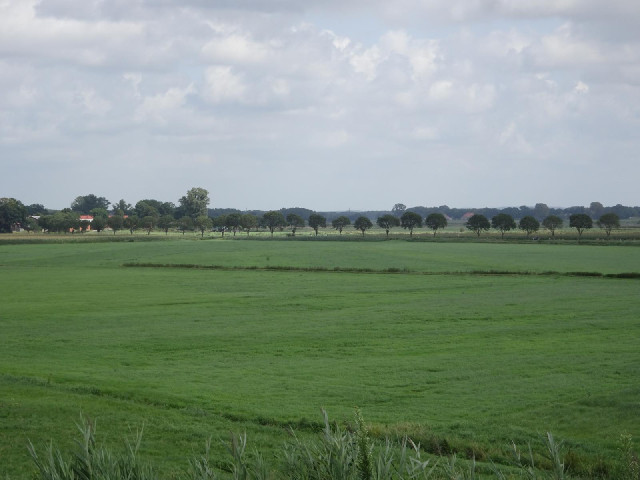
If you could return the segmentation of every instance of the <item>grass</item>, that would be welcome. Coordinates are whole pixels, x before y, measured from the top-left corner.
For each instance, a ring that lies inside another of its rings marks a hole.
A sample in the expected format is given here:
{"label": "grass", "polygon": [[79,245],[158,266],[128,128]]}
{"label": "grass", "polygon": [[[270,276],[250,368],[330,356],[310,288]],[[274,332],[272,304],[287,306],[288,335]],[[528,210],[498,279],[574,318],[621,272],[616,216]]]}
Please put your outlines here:
{"label": "grass", "polygon": [[[60,443],[70,442],[79,411],[96,419],[109,444],[117,444],[126,428],[146,425],[141,454],[171,472],[181,472],[187,458],[202,449],[208,437],[226,438],[229,431],[246,432],[251,442],[273,454],[287,437],[287,425],[309,435],[321,428],[319,409],[323,406],[338,422],[349,422],[356,404],[368,420],[373,438],[410,436],[434,453],[446,445],[449,453],[506,463],[511,439],[521,446],[549,430],[565,441],[583,472],[614,455],[620,433],[640,434],[638,280],[563,275],[450,275],[438,273],[492,270],[622,273],[640,271],[640,251],[634,247],[518,244],[476,244],[393,242],[276,242],[184,241],[180,239],[161,242],[0,245],[0,284],[3,294],[0,346],[0,473],[19,479],[32,469],[26,447],[29,438],[37,445],[53,437]],[[123,268],[125,262],[176,263],[236,266],[310,267],[310,271]],[[403,269],[432,275],[313,271],[338,266],[342,268]],[[220,442],[213,442],[213,451],[225,451]]]}

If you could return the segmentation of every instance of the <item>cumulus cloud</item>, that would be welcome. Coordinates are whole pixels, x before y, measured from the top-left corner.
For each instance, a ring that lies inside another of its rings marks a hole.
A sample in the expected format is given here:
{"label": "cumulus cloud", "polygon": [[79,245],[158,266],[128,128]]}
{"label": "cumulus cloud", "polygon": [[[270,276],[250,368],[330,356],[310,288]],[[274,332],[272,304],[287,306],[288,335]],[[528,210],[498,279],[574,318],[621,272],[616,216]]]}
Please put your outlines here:
{"label": "cumulus cloud", "polygon": [[[362,208],[383,208],[398,202],[423,205],[425,197],[409,193],[402,182],[408,169],[415,178],[439,176],[431,193],[436,204],[581,203],[587,189],[569,186],[541,200],[515,187],[489,193],[476,187],[498,170],[535,176],[550,172],[575,178],[577,165],[593,173],[583,179],[587,183],[613,161],[627,173],[611,202],[633,203],[635,187],[630,180],[638,170],[633,153],[639,149],[636,131],[640,128],[640,42],[635,31],[640,18],[639,2],[583,0],[468,0],[328,1],[295,1],[113,0],[0,2],[0,159],[12,165],[0,183],[5,194],[21,197],[20,190],[10,191],[33,165],[77,165],[96,176],[115,171],[149,172],[162,165],[145,193],[130,194],[176,201],[187,189],[209,177],[216,186],[215,203],[244,208],[276,208],[293,203],[320,209],[355,207],[345,189],[265,189],[260,178],[249,181],[255,193],[238,192],[236,178],[252,175],[279,178],[295,171],[328,186],[340,171],[364,177],[379,194],[362,201]],[[48,197],[31,200],[63,208],[71,186],[35,189]],[[454,173],[461,188],[454,199],[446,185]],[[361,16],[373,18],[364,29]],[[58,182],[70,176],[62,168]],[[125,181],[115,174],[112,183]],[[220,175],[228,182],[213,182]]]}

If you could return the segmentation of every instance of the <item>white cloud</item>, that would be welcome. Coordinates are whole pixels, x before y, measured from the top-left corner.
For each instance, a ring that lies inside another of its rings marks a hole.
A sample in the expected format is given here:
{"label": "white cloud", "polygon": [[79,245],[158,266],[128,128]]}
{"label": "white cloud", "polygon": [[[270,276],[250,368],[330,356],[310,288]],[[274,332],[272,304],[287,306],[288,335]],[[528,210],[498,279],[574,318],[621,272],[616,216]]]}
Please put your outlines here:
{"label": "white cloud", "polygon": [[213,103],[234,102],[242,102],[247,88],[242,78],[242,76],[233,72],[231,66],[213,66],[207,68],[205,72],[205,86],[204,95],[205,99]]}
{"label": "white cloud", "polygon": [[148,121],[153,121],[162,124],[167,124],[185,104],[186,96],[194,92],[194,86],[190,84],[187,88],[173,87],[162,93],[144,98],[136,113],[136,119],[141,122]]}
{"label": "white cloud", "polygon": [[213,39],[203,46],[202,51],[206,60],[213,63],[218,63],[234,65],[241,64],[257,64],[266,62],[269,58],[269,47],[259,42],[253,41],[249,36],[236,33],[231,34]]}
{"label": "white cloud", "polygon": [[589,86],[580,80],[576,85],[574,89],[574,91],[580,94],[585,94],[589,92]]}
{"label": "white cloud", "polygon": [[[157,177],[179,191],[147,191],[143,195],[175,201],[196,179],[214,177],[221,169],[229,180],[248,171],[284,176],[295,170],[314,175],[327,186],[336,171],[365,172],[372,184],[394,185],[395,174],[413,168],[417,177],[440,172],[433,185],[446,184],[453,168],[461,185],[468,181],[467,167],[476,172],[528,170],[533,157],[540,159],[534,171],[575,176],[575,156],[595,174],[583,180],[597,190],[598,154],[603,151],[629,179],[640,173],[631,153],[640,149],[636,133],[640,127],[640,43],[636,29],[640,21],[639,2],[582,0],[400,0],[392,2],[354,0],[294,2],[167,0],[160,2],[128,0],[74,2],[70,0],[0,1],[0,162],[15,162],[0,184],[4,190],[19,182],[21,164],[68,163],[89,156],[96,162],[141,172],[157,162],[163,166]],[[349,192],[330,190],[322,193],[294,190],[303,197],[288,199],[290,189],[264,191],[256,181],[256,196],[243,200],[245,207],[259,208],[270,198],[275,208],[293,202],[313,208],[344,208]],[[231,206],[239,198],[235,188],[217,184],[217,202]],[[516,188],[502,190],[500,204],[526,202]],[[447,197],[447,189],[433,189],[436,203],[454,204],[463,200]],[[562,192],[567,203],[579,203],[584,190],[569,188]],[[385,195],[399,197],[410,193],[392,186]],[[617,190],[634,199],[631,181]],[[492,201],[468,188],[481,205]],[[382,195],[363,202],[379,208]],[[393,197],[405,203],[424,201]],[[70,176],[61,170],[59,183]]]}

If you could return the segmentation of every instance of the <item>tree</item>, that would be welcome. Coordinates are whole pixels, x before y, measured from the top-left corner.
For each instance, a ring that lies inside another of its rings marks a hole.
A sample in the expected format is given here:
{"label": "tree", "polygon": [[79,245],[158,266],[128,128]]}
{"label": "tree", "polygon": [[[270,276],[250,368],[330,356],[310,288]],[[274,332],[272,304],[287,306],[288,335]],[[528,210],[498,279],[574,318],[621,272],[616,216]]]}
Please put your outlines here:
{"label": "tree", "polygon": [[571,228],[576,228],[578,233],[578,238],[580,238],[585,229],[591,229],[593,225],[593,221],[589,215],[582,213],[575,214],[569,216],[569,224]]}
{"label": "tree", "polygon": [[483,215],[479,214],[475,214],[469,218],[465,224],[466,228],[476,233],[479,238],[481,231],[488,231],[491,226],[488,219]]}
{"label": "tree", "polygon": [[78,227],[80,230],[80,232],[84,234],[90,227],[92,222],[91,222],[88,220],[84,219],[80,219],[78,223]]}
{"label": "tree", "polygon": [[546,204],[542,203],[538,203],[534,205],[533,215],[536,219],[540,221],[548,216],[549,216],[550,210],[548,206]]}
{"label": "tree", "polygon": [[538,220],[532,216],[524,216],[519,222],[519,229],[525,231],[528,237],[533,233],[538,231],[540,227],[540,224]]}
{"label": "tree", "polygon": [[399,218],[405,213],[407,206],[401,203],[396,203],[393,207],[391,211],[393,215]]}
{"label": "tree", "polygon": [[206,231],[211,229],[213,225],[212,219],[207,215],[200,215],[196,217],[194,223],[195,227],[201,232],[201,237],[203,237],[205,232]]}
{"label": "tree", "polygon": [[186,231],[192,231],[194,228],[194,223],[192,218],[188,216],[184,216],[177,221],[177,226],[178,230],[182,232],[184,236]]}
{"label": "tree", "polygon": [[209,205],[210,201],[207,190],[203,188],[195,187],[190,189],[185,196],[181,197],[179,201],[183,215],[191,216],[194,220],[199,216],[207,216],[207,206]]}
{"label": "tree", "polygon": [[51,216],[46,222],[48,226],[47,230],[66,233],[72,231],[80,227],[79,214],[68,208],[65,208]]}
{"label": "tree", "polygon": [[321,227],[325,228],[326,226],[326,219],[324,216],[314,213],[309,216],[309,218],[308,222],[309,226],[313,228],[317,237],[318,234],[318,229]]}
{"label": "tree", "polygon": [[122,215],[129,215],[133,212],[131,204],[127,203],[124,199],[120,199],[118,202],[112,203],[112,209],[114,213],[117,213],[118,211],[122,212]]}
{"label": "tree", "polygon": [[389,236],[389,232],[391,228],[395,227],[400,226],[400,219],[395,216],[390,214],[386,214],[377,218],[377,225],[382,228],[386,231],[387,238]]}
{"label": "tree", "polygon": [[107,224],[107,217],[101,216],[103,215],[99,215],[94,217],[91,223],[91,229],[100,232],[106,228]]}
{"label": "tree", "polygon": [[305,220],[299,215],[294,213],[290,213],[286,215],[286,220],[287,224],[291,230],[294,237],[297,229],[297,228],[305,226]]}
{"label": "tree", "polygon": [[109,217],[107,221],[107,225],[113,230],[114,235],[115,235],[117,231],[123,228],[124,223],[124,219],[122,216],[118,215],[114,215],[110,217]]}
{"label": "tree", "polygon": [[590,204],[589,211],[591,216],[597,218],[604,214],[604,207],[602,203],[598,202],[591,202]]}
{"label": "tree", "polygon": [[414,228],[418,228],[422,227],[422,217],[418,214],[414,212],[409,211],[403,213],[400,219],[401,225],[404,229],[409,229],[410,233],[410,236],[412,236],[413,230]]}
{"label": "tree", "polygon": [[556,229],[562,228],[563,224],[563,220],[557,216],[553,215],[548,215],[542,222],[543,227],[550,231],[553,238]]}
{"label": "tree", "polygon": [[175,219],[175,214],[177,209],[175,204],[172,202],[162,202],[156,207],[158,211],[159,215],[169,215]]}
{"label": "tree", "polygon": [[164,214],[158,219],[157,224],[158,228],[159,228],[165,232],[165,235],[168,235],[168,230],[174,226],[175,225],[175,221],[172,215],[168,214]]}
{"label": "tree", "polygon": [[156,217],[149,215],[144,217],[140,220],[140,225],[143,229],[147,231],[147,235],[150,235],[151,231],[155,228],[156,222]]}
{"label": "tree", "polygon": [[350,219],[346,216],[340,216],[338,217],[332,221],[332,227],[337,230],[338,230],[340,234],[341,234],[344,227],[351,224],[351,223]]}
{"label": "tree", "polygon": [[491,223],[492,228],[499,230],[501,233],[501,237],[504,238],[504,233],[511,230],[516,228],[516,224],[512,216],[504,213],[500,213],[492,218]]}
{"label": "tree", "polygon": [[0,198],[0,233],[11,233],[13,225],[21,224],[24,222],[27,216],[28,212],[27,208],[18,200],[14,198]]}
{"label": "tree", "polygon": [[448,222],[446,218],[443,214],[439,213],[430,213],[425,220],[425,225],[433,230],[433,235],[435,236],[438,229],[443,229],[447,226]]}
{"label": "tree", "polygon": [[47,209],[41,204],[31,204],[26,207],[29,215],[44,215],[47,213]]}
{"label": "tree", "polygon": [[608,238],[610,235],[612,230],[620,228],[620,220],[618,216],[614,213],[606,213],[601,216],[597,222],[598,226],[604,230]]}
{"label": "tree", "polygon": [[106,220],[109,216],[108,210],[100,207],[96,207],[89,212],[90,215],[94,217],[94,219],[97,217],[101,217]]}
{"label": "tree", "polygon": [[124,228],[128,229],[129,230],[131,235],[133,235],[134,231],[138,226],[139,220],[137,216],[135,215],[130,215],[124,219]]}
{"label": "tree", "polygon": [[269,230],[272,237],[275,229],[284,227],[286,225],[286,221],[282,213],[278,211],[268,211],[263,215],[262,219],[263,223]]}
{"label": "tree", "polygon": [[226,222],[225,226],[233,231],[234,236],[235,236],[237,231],[240,227],[240,223],[241,215],[240,213],[232,213],[226,216]]}
{"label": "tree", "polygon": [[27,216],[22,224],[23,229],[27,231],[28,232],[32,232],[38,229],[39,228],[38,221],[34,218],[30,216]]}
{"label": "tree", "polygon": [[354,224],[354,228],[361,231],[363,236],[364,236],[366,230],[372,228],[373,224],[369,218],[365,216],[360,216],[355,220]]}
{"label": "tree", "polygon": [[255,215],[247,213],[240,216],[240,225],[242,229],[246,231],[248,237],[250,232],[250,231],[258,226],[258,219]]}
{"label": "tree", "polygon": [[87,194],[89,195],[79,196],[75,198],[71,205],[71,210],[83,214],[89,214],[92,209],[97,208],[102,208],[108,210],[110,203],[105,197],[98,197],[93,194]]}
{"label": "tree", "polygon": [[156,207],[160,205],[160,202],[152,200],[141,200],[136,203],[134,209],[136,215],[140,218],[149,217],[147,216],[158,218],[160,215],[158,208]]}

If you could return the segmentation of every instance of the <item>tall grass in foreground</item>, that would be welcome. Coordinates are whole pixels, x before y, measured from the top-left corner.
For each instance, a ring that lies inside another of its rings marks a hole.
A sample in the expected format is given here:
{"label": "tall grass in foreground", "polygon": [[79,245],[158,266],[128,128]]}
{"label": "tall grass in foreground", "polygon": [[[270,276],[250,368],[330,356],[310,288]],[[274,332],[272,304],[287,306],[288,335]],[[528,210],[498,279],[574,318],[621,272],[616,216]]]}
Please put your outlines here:
{"label": "tall grass in foreground", "polygon": [[[331,423],[323,410],[324,428],[320,436],[309,440],[302,440],[292,431],[292,439],[284,445],[275,465],[269,465],[257,450],[248,453],[246,434],[230,436],[227,460],[211,459],[209,439],[203,454],[190,460],[184,474],[178,478],[186,480],[213,480],[230,478],[236,480],[294,479],[299,480],[391,480],[427,479],[470,480],[484,478],[542,480],[562,480],[576,478],[615,478],[623,480],[640,480],[638,457],[634,451],[630,435],[622,435],[620,447],[621,457],[617,471],[610,475],[602,473],[585,477],[574,477],[568,472],[561,442],[557,442],[549,432],[544,439],[545,450],[543,454],[549,465],[545,471],[536,465],[534,452],[529,444],[526,455],[513,443],[513,466],[499,466],[493,463],[488,467],[479,468],[474,459],[464,463],[459,462],[455,455],[433,459],[422,459],[420,446],[407,437],[398,442],[387,440],[384,445],[374,445],[360,413],[357,409],[355,427],[350,430]],[[165,478],[150,465],[139,458],[138,454],[143,432],[138,430],[132,438],[125,441],[125,452],[114,453],[96,443],[94,423],[81,417],[81,423],[77,425],[80,433],[75,449],[68,457],[50,443],[42,457],[30,442],[28,449],[37,469],[33,478],[43,480],[145,480]]]}

